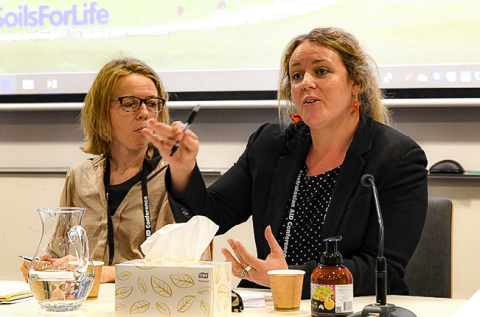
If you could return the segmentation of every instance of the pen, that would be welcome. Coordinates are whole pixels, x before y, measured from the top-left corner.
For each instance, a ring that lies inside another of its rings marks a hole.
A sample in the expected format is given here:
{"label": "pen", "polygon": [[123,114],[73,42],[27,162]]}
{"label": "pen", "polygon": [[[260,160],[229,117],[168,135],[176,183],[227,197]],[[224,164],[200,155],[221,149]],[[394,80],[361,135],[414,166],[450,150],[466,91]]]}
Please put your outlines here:
{"label": "pen", "polygon": [[[21,255],[18,255],[16,256],[26,261],[31,262],[34,260],[32,258]],[[35,259],[40,260],[38,257]]]}
{"label": "pen", "polygon": [[[33,262],[33,260],[32,258],[21,255],[18,255],[16,256],[28,262]],[[52,259],[44,260],[38,257],[35,257],[34,259],[40,261],[48,261],[52,262],[56,261],[56,259]]]}
{"label": "pen", "polygon": [[[192,110],[188,118],[186,124],[185,122],[183,132],[187,131],[193,122],[197,114],[200,109],[200,104],[197,104]],[[176,152],[180,144],[180,140],[179,142],[178,140],[172,148],[170,155],[171,156]]]}

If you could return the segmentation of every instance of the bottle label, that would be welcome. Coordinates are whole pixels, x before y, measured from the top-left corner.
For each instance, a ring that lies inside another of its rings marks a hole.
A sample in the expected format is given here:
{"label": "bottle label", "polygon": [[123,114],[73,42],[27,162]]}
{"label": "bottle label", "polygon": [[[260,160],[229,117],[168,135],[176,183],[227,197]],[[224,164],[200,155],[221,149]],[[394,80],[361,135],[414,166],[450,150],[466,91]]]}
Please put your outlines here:
{"label": "bottle label", "polygon": [[343,314],[347,315],[353,313],[353,284],[337,285],[315,284],[311,282],[311,308],[312,314],[323,315],[330,315]]}

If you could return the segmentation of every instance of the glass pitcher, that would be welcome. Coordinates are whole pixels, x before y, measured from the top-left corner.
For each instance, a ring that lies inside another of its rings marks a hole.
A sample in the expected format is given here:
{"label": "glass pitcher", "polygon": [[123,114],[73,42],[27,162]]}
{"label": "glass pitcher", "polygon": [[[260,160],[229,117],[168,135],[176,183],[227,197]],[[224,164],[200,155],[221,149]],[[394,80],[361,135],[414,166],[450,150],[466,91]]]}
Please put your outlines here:
{"label": "glass pitcher", "polygon": [[85,210],[84,208],[63,207],[53,210],[42,208],[38,209],[42,224],[42,235],[41,240],[29,269],[28,275],[30,287],[37,301],[44,311],[52,311],[56,312],[76,310],[82,305],[91,290],[95,276],[94,272],[87,272],[88,265],[93,266],[89,253],[87,234],[81,224]]}

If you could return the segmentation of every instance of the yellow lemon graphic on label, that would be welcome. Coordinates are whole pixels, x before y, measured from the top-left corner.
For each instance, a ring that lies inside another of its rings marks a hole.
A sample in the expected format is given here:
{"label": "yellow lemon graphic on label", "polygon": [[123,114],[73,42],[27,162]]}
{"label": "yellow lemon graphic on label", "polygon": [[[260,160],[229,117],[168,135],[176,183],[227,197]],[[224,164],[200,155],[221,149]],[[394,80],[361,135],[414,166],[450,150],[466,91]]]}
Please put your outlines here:
{"label": "yellow lemon graphic on label", "polygon": [[318,300],[324,301],[324,300],[328,299],[329,296],[334,293],[333,289],[330,287],[320,286],[320,285],[316,287],[313,294],[313,299]]}
{"label": "yellow lemon graphic on label", "polygon": [[324,303],[324,307],[328,310],[332,310],[335,306],[335,302],[331,299],[326,299]]}

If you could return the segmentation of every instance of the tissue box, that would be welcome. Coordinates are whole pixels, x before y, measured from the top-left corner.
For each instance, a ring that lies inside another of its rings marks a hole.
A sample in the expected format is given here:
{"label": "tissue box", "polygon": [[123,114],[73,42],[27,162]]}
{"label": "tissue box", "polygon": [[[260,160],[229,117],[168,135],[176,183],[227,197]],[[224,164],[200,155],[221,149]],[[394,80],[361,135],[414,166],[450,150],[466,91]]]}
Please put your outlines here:
{"label": "tissue box", "polygon": [[115,296],[115,316],[129,316],[140,313],[142,317],[153,316],[187,316],[212,317],[231,316],[231,262],[198,262],[189,266],[171,264],[151,265],[142,260],[135,260],[116,265]]}

